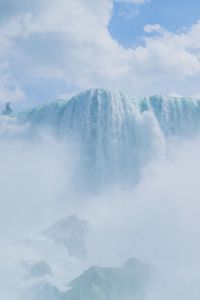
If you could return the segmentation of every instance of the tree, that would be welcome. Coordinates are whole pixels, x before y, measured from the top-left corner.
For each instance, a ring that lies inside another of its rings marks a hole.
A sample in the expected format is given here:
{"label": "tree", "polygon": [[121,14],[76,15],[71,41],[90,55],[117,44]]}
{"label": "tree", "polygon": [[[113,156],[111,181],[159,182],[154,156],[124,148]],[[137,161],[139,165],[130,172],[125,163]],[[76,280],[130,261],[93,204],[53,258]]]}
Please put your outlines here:
{"label": "tree", "polygon": [[5,107],[2,114],[4,115],[8,115],[12,114],[12,110],[10,106],[10,104],[8,101],[5,105]]}

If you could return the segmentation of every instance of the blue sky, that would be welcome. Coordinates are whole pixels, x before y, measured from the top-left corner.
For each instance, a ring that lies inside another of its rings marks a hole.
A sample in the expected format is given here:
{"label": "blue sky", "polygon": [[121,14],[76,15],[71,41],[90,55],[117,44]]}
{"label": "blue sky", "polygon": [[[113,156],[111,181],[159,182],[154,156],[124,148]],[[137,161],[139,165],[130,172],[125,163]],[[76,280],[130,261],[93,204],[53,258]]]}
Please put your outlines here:
{"label": "blue sky", "polygon": [[195,23],[196,21],[200,19],[200,0],[152,0],[144,5],[138,5],[127,3],[122,2],[118,2],[114,3],[113,15],[109,25],[109,29],[113,37],[126,47],[129,47],[141,44],[142,42],[142,37],[144,33],[143,29],[146,24],[159,24],[164,27],[170,31],[175,32],[179,31],[183,27],[188,27]]}
{"label": "blue sky", "polygon": [[68,98],[81,90],[100,87],[101,88],[118,89],[136,95],[153,95],[151,94],[200,96],[200,2],[196,0],[104,0],[0,0],[0,105],[8,101],[19,109],[28,106],[61,98]]}

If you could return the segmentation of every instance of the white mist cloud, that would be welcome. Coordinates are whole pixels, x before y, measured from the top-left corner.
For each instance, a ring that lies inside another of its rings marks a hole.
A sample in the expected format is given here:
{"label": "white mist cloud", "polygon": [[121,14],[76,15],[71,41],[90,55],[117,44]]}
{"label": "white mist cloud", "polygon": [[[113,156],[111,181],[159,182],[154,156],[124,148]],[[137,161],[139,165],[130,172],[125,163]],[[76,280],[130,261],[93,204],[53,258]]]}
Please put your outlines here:
{"label": "white mist cloud", "polygon": [[[198,289],[200,240],[199,235],[200,226],[199,219],[200,210],[199,197],[200,142],[199,138],[193,141],[174,144],[168,158],[153,162],[144,169],[142,179],[136,187],[124,188],[120,186],[110,188],[103,192],[95,194],[83,193],[81,198],[76,185],[75,193],[72,192],[71,184],[76,164],[73,159],[69,147],[47,136],[42,136],[39,140],[29,141],[23,139],[26,127],[19,130],[13,119],[11,125],[8,120],[1,119],[0,128],[2,133],[0,145],[0,184],[1,188],[0,209],[0,231],[1,235],[0,252],[0,261],[5,262],[1,264],[0,273],[0,279],[7,269],[7,274],[2,281],[6,295],[10,285],[15,283],[13,291],[19,289],[15,279],[21,276],[19,268],[15,268],[15,262],[23,258],[30,258],[45,257],[43,250],[48,251],[47,257],[53,264],[53,257],[59,255],[59,266],[64,265],[56,276],[58,282],[66,276],[70,278],[69,269],[77,275],[90,264],[112,266],[117,266],[128,258],[135,256],[153,265],[157,272],[147,299],[154,299],[158,296],[167,299],[167,295],[172,299],[179,300],[183,294],[189,300],[198,299],[199,293]],[[60,218],[73,212],[88,220],[92,226],[87,240],[89,253],[88,261],[84,264],[75,264],[67,257],[66,261],[62,259],[63,252],[42,241],[36,241],[40,250],[32,251],[8,245],[2,239],[20,239],[38,232]],[[12,139],[5,139],[4,134],[6,129],[11,127]],[[17,137],[13,137],[14,127]],[[12,294],[8,300],[14,299]],[[78,172],[76,174],[78,183]],[[44,246],[39,245],[43,242]]]}
{"label": "white mist cloud", "polygon": [[[157,162],[148,166],[144,169],[143,178],[135,188],[125,189],[120,192],[119,187],[115,190],[104,194],[101,201],[101,196],[90,209],[96,209],[96,213],[89,212],[93,222],[101,226],[103,222],[105,228],[112,228],[113,224],[118,227],[114,236],[119,244],[117,249],[125,247],[128,252],[147,260],[154,263],[161,262],[169,266],[178,266],[184,267],[193,262],[193,266],[198,265],[198,255],[200,244],[198,233],[200,225],[198,216],[200,212],[198,178],[200,162],[199,155],[199,150],[200,140],[198,139],[192,142],[185,142],[178,146],[173,145],[173,151],[168,158]],[[121,242],[120,236],[126,240],[125,244]],[[114,256],[118,250],[115,250]]]}
{"label": "white mist cloud", "polygon": [[75,170],[75,160],[72,156],[69,143],[67,147],[61,143],[46,135],[43,135],[35,141],[27,140],[27,126],[22,127],[16,124],[15,119],[6,117],[1,117],[0,122],[0,134],[1,138],[0,145],[0,163],[1,167],[0,176],[1,195],[0,204],[0,227],[1,237],[7,238],[10,237],[16,238],[25,235],[29,232],[36,232],[58,217],[54,209],[59,207],[62,212],[62,207],[68,198],[70,189],[71,179]]}
{"label": "white mist cloud", "polygon": [[199,175],[200,161],[199,156],[200,142],[199,138],[191,142],[182,143],[178,146],[173,145],[173,152],[168,159],[147,167],[144,171],[144,177],[135,189],[120,190],[119,187],[115,190],[111,191],[99,196],[86,214],[93,224],[95,229],[90,239],[91,255],[94,263],[99,264],[108,265],[112,264],[117,266],[118,262],[123,261],[128,257],[134,256],[151,264],[157,270],[151,287],[147,294],[147,299],[183,299],[198,299],[200,291],[198,281],[200,276],[199,267],[199,262],[200,240],[199,236],[200,224],[199,220],[200,208],[199,198],[200,194],[199,189]]}

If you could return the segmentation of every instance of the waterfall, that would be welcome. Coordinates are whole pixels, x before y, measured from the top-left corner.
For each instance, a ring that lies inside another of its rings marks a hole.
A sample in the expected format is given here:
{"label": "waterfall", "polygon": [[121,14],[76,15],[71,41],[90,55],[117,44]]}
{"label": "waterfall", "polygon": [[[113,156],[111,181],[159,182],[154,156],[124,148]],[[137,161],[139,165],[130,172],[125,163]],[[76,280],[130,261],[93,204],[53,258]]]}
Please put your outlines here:
{"label": "waterfall", "polygon": [[200,128],[200,100],[196,99],[179,97],[179,98],[156,96],[141,98],[129,96],[119,91],[112,91],[100,89],[95,89],[82,92],[68,101],[59,101],[26,111],[18,115],[19,122],[30,123],[30,130],[34,134],[43,128],[51,130],[57,137],[75,141],[80,145],[80,163],[85,177],[99,184],[110,180],[123,180],[127,181],[131,178],[137,178],[142,167],[165,151],[165,145],[167,140],[171,137],[175,137],[179,138],[196,136],[199,132]]}

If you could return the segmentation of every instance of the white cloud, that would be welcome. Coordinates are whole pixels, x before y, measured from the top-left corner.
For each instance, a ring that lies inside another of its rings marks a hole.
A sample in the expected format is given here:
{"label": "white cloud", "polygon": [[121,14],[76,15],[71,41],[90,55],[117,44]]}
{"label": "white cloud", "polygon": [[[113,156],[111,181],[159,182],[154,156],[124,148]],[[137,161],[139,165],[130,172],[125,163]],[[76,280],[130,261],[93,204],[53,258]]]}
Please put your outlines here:
{"label": "white cloud", "polygon": [[125,2],[123,3],[137,4],[143,4],[148,2],[151,0],[113,0],[116,2],[123,2],[121,3]]}
{"label": "white cloud", "polygon": [[171,92],[171,94],[170,92],[168,96],[174,98],[179,98],[183,96],[174,92]]}
{"label": "white cloud", "polygon": [[[60,0],[56,2],[52,0],[30,1],[29,6],[9,0],[5,2],[5,11],[1,11],[0,44],[0,64],[4,64],[4,70],[0,75],[1,80],[0,87],[0,102],[5,98],[12,99],[20,99],[35,94],[43,99],[52,99],[58,95],[72,93],[81,89],[94,87],[117,88],[123,89],[136,94],[145,94],[160,93],[169,94],[172,90],[179,94],[199,94],[200,66],[200,44],[199,40],[200,28],[200,23],[195,24],[183,32],[177,33],[168,32],[158,24],[146,25],[144,29],[145,38],[144,39],[145,45],[130,49],[126,49],[113,39],[108,30],[108,25],[111,18],[113,4],[112,0],[76,0],[72,1],[66,0]],[[132,2],[145,2],[136,0]],[[155,35],[150,33],[160,33]]]}
{"label": "white cloud", "polygon": [[[198,38],[200,31],[200,23],[197,23],[190,28],[186,31],[179,34],[175,34],[168,31],[158,25],[149,26],[151,25],[145,26],[146,32],[159,32],[161,36],[149,37],[146,38],[146,46],[141,48],[139,46],[135,51],[136,58],[135,59],[137,62],[137,57],[141,58],[147,69],[152,67],[152,75],[156,75],[156,73],[159,75],[163,74],[164,77],[175,80],[177,75],[180,80],[186,78],[189,76],[200,75],[200,62],[199,58],[200,50],[200,44]],[[155,64],[153,69],[152,63]]]}
{"label": "white cloud", "polygon": [[0,102],[6,103],[7,101],[16,102],[24,99],[25,97],[24,91],[20,88],[14,79],[11,74],[7,73],[5,69],[6,69],[6,65],[4,64],[0,64]]}
{"label": "white cloud", "polygon": [[164,29],[162,28],[160,24],[152,24],[154,25],[149,24],[144,27],[144,31],[147,33],[151,33],[155,32],[162,33]]}

